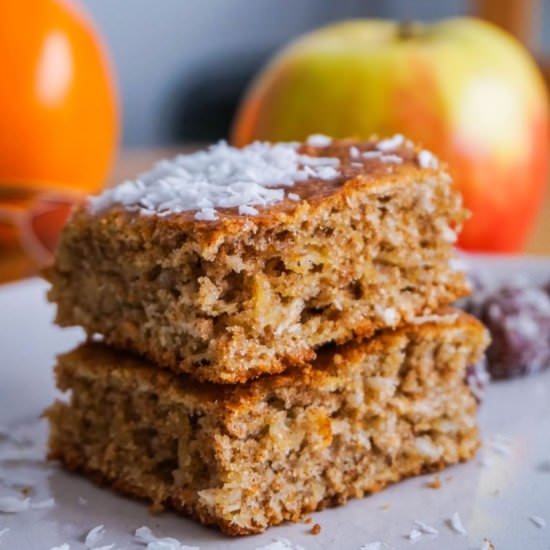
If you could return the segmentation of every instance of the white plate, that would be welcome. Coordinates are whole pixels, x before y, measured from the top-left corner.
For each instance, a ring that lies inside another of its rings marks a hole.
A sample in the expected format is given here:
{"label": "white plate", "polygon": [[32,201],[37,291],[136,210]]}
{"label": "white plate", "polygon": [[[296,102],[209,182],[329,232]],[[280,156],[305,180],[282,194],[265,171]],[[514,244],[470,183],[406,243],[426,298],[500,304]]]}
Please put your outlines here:
{"label": "white plate", "polygon": [[[0,437],[0,497],[16,493],[6,485],[24,483],[34,487],[33,500],[55,499],[54,507],[0,516],[0,533],[5,526],[11,529],[0,537],[0,549],[44,550],[67,542],[72,550],[84,548],[83,537],[94,526],[104,523],[106,531],[101,544],[116,543],[116,548],[144,548],[132,541],[132,533],[138,526],[147,525],[158,535],[175,537],[184,543],[206,549],[255,549],[268,544],[278,537],[284,537],[308,550],[327,548],[358,550],[367,542],[382,541],[394,549],[409,548],[412,543],[406,537],[416,520],[424,521],[439,531],[438,537],[424,535],[416,542],[423,549],[479,549],[487,536],[498,550],[550,549],[550,371],[537,376],[492,384],[479,414],[485,445],[473,462],[451,468],[441,474],[442,486],[438,491],[427,487],[428,477],[411,479],[365,499],[353,501],[344,506],[313,514],[313,522],[321,525],[321,534],[314,536],[308,533],[311,525],[300,524],[279,526],[260,536],[232,539],[170,513],[152,517],[143,503],[120,497],[81,478],[33,459],[43,456],[45,425],[35,420],[55,396],[52,369],[55,354],[70,348],[83,336],[79,330],[62,330],[52,325],[53,308],[47,304],[44,296],[46,285],[37,279],[0,287],[0,422],[12,433],[30,433],[35,445],[18,449],[29,455],[29,460],[5,461],[14,446]],[[521,274],[540,280],[550,279],[550,259],[502,258],[477,257],[472,262],[497,277]],[[468,533],[460,535],[452,531],[444,521],[458,511]],[[547,528],[536,527],[529,518],[535,514],[548,521]],[[490,442],[495,435],[505,442],[494,449]],[[482,465],[483,457],[490,459],[490,465]]]}

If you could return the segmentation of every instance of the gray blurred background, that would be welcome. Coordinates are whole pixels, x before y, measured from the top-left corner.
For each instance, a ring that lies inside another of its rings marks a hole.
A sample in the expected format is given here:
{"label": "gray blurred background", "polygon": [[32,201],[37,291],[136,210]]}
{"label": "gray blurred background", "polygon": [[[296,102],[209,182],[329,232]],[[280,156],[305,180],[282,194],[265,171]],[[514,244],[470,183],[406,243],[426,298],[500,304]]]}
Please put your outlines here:
{"label": "gray blurred background", "polygon": [[430,20],[468,13],[468,0],[150,0],[81,0],[94,19],[109,46],[118,76],[121,99],[124,111],[123,130],[124,144],[130,146],[147,146],[186,142],[209,141],[226,136],[234,110],[244,87],[261,65],[276,49],[297,35],[332,21],[353,17],[382,17]]}

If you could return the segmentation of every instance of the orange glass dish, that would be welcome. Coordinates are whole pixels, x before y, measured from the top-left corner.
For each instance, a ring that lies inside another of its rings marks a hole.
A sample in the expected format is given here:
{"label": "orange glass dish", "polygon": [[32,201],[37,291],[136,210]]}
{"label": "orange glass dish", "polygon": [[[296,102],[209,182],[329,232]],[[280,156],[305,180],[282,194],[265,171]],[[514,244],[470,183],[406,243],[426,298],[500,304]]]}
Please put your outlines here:
{"label": "orange glass dish", "polygon": [[[103,186],[115,155],[119,134],[119,120],[116,88],[107,56],[98,34],[79,7],[63,0],[25,0],[18,2],[9,2],[4,6],[0,20],[0,71],[5,81],[0,90],[0,254],[4,256],[8,247],[14,247],[17,241],[27,243],[27,235],[22,235],[23,219],[33,220],[37,211],[49,210],[52,195],[66,205],[80,193],[94,192]],[[38,240],[53,241],[68,211],[66,207],[56,210],[55,221],[51,220],[36,227]],[[42,261],[44,254],[33,255],[34,259]],[[22,214],[27,207],[33,211],[27,215]],[[39,250],[32,245],[28,251]],[[43,205],[38,207],[44,195]]]}

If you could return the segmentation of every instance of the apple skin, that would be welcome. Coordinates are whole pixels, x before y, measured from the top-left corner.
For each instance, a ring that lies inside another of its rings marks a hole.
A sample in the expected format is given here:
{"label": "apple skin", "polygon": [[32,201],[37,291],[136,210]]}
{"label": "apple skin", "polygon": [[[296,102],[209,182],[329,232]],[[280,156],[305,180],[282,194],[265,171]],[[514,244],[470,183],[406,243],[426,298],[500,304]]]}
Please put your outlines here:
{"label": "apple skin", "polygon": [[475,251],[517,252],[524,246],[542,201],[547,180],[549,141],[549,113],[546,87],[534,62],[524,47],[515,39],[495,26],[474,18],[463,17],[444,20],[432,25],[413,23],[407,25],[385,20],[351,20],[326,27],[306,35],[289,45],[271,61],[253,83],[244,98],[233,126],[232,142],[241,146],[254,140],[301,140],[315,132],[337,137],[365,138],[375,134],[385,136],[399,132],[428,148],[448,162],[452,174],[463,194],[465,205],[474,214],[465,223],[458,243],[462,248]]}

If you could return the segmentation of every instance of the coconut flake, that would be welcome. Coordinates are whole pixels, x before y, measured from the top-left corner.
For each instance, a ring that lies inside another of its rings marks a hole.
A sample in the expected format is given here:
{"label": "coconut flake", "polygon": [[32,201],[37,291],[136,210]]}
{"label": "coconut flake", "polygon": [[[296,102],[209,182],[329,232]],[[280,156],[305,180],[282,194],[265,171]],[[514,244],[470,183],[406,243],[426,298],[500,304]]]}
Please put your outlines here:
{"label": "coconut flake", "polygon": [[324,147],[330,145],[332,142],[332,138],[326,135],[322,134],[311,134],[306,140],[307,145],[315,147]]}
{"label": "coconut flake", "polygon": [[393,163],[400,164],[404,161],[403,160],[400,156],[391,154],[389,155],[384,155],[380,157],[380,160],[385,163]]}
{"label": "coconut flake", "polygon": [[280,537],[282,538],[277,538],[271,543],[267,545],[261,547],[257,547],[256,550],[304,550],[302,546],[297,545],[293,545],[288,539]]}
{"label": "coconut flake", "polygon": [[458,314],[454,313],[448,314],[433,314],[421,315],[410,318],[410,322],[414,324],[436,323],[447,324],[453,323],[458,319]]}
{"label": "coconut flake", "polygon": [[393,326],[398,322],[399,318],[399,313],[394,307],[390,307],[383,309],[378,306],[377,311],[378,315],[381,317],[386,325]]}
{"label": "coconut flake", "polygon": [[70,550],[70,548],[69,544],[65,543],[59,546],[53,547],[52,546],[50,550]]}
{"label": "coconut flake", "polygon": [[379,541],[375,541],[373,542],[367,543],[361,546],[359,550],[382,550],[385,544]]}
{"label": "coconut flake", "polygon": [[410,541],[414,541],[418,539],[422,536],[422,532],[418,529],[417,528],[413,528],[407,536],[407,537]]}
{"label": "coconut flake", "polygon": [[423,150],[418,153],[417,159],[418,157],[418,162],[421,168],[428,169],[436,169],[440,166],[437,157],[427,150]]}
{"label": "coconut flake", "polygon": [[404,142],[404,136],[400,134],[396,134],[389,138],[380,141],[375,147],[380,151],[387,152],[392,151],[396,149],[401,146]]}
{"label": "coconut flake", "polygon": [[349,150],[350,156],[352,159],[356,159],[359,158],[360,154],[360,152],[358,148],[354,146],[351,146]]}
{"label": "coconut flake", "polygon": [[87,534],[85,538],[84,545],[85,543],[86,548],[91,549],[95,547],[100,540],[104,535],[106,531],[104,525],[100,524],[90,530]]}
{"label": "coconut flake", "polygon": [[499,455],[506,456],[510,456],[512,451],[511,448],[511,440],[505,436],[500,435],[496,433],[491,439],[489,444],[492,451]]}
{"label": "coconut flake", "polygon": [[55,506],[55,499],[53,498],[49,498],[41,501],[32,502],[30,505],[30,508],[35,509],[46,509]]}
{"label": "coconut flake", "polygon": [[78,503],[81,505],[87,505],[88,503],[87,499],[81,496],[79,496],[78,499]]}
{"label": "coconut flake", "polygon": [[360,155],[364,158],[368,160],[369,159],[377,158],[379,159],[383,156],[382,152],[378,151],[365,151]]}
{"label": "coconut flake", "polygon": [[0,530],[0,537],[1,537],[7,533],[8,531],[9,533],[10,528],[6,528],[8,527],[1,529]]}
{"label": "coconut flake", "polygon": [[488,468],[493,466],[493,461],[490,457],[486,456],[483,456],[480,458],[479,465],[483,467]]}
{"label": "coconut flake", "polygon": [[213,208],[203,208],[198,211],[195,215],[195,219],[205,221],[213,221],[218,219],[216,212]]}
{"label": "coconut flake", "polygon": [[158,538],[152,533],[151,529],[145,526],[143,526],[135,530],[135,536],[136,542],[146,545],[146,550],[200,550],[200,548],[196,546],[188,546],[181,543],[176,539],[169,537]]}
{"label": "coconut flake", "polygon": [[413,524],[424,534],[435,535],[439,534],[438,530],[431,526],[421,521],[417,520]]}
{"label": "coconut flake", "polygon": [[300,196],[298,194],[294,193],[289,193],[288,192],[287,197],[291,200],[297,201],[300,200]]}
{"label": "coconut flake", "polygon": [[314,157],[298,153],[299,143],[283,143],[271,144],[263,142],[256,142],[244,148],[234,148],[223,141],[202,151],[187,155],[180,155],[170,160],[163,160],[133,181],[126,181],[88,200],[90,212],[95,213],[114,205],[120,205],[131,211],[137,211],[146,215],[155,214],[161,216],[195,210],[195,219],[212,221],[216,219],[216,209],[260,205],[272,205],[284,199],[283,187],[291,187],[297,182],[309,179],[332,179],[338,176],[339,159],[334,157]]}
{"label": "coconut flake", "polygon": [[245,205],[240,205],[238,209],[239,214],[244,215],[257,215],[259,211],[255,208],[251,206]]}
{"label": "coconut flake", "polygon": [[463,524],[458,512],[455,512],[448,520],[448,524],[451,529],[457,533],[461,535],[465,535],[468,533],[467,532]]}
{"label": "coconut flake", "polygon": [[451,243],[455,243],[457,240],[457,233],[446,224],[441,225],[441,236],[444,241]]}
{"label": "coconut flake", "polygon": [[547,523],[545,519],[541,517],[536,515],[532,515],[529,519],[536,527],[541,528],[545,528]]}
{"label": "coconut flake", "polygon": [[0,497],[0,513],[17,513],[25,511],[30,508],[30,499],[28,498],[22,499],[9,496],[4,497]]}

